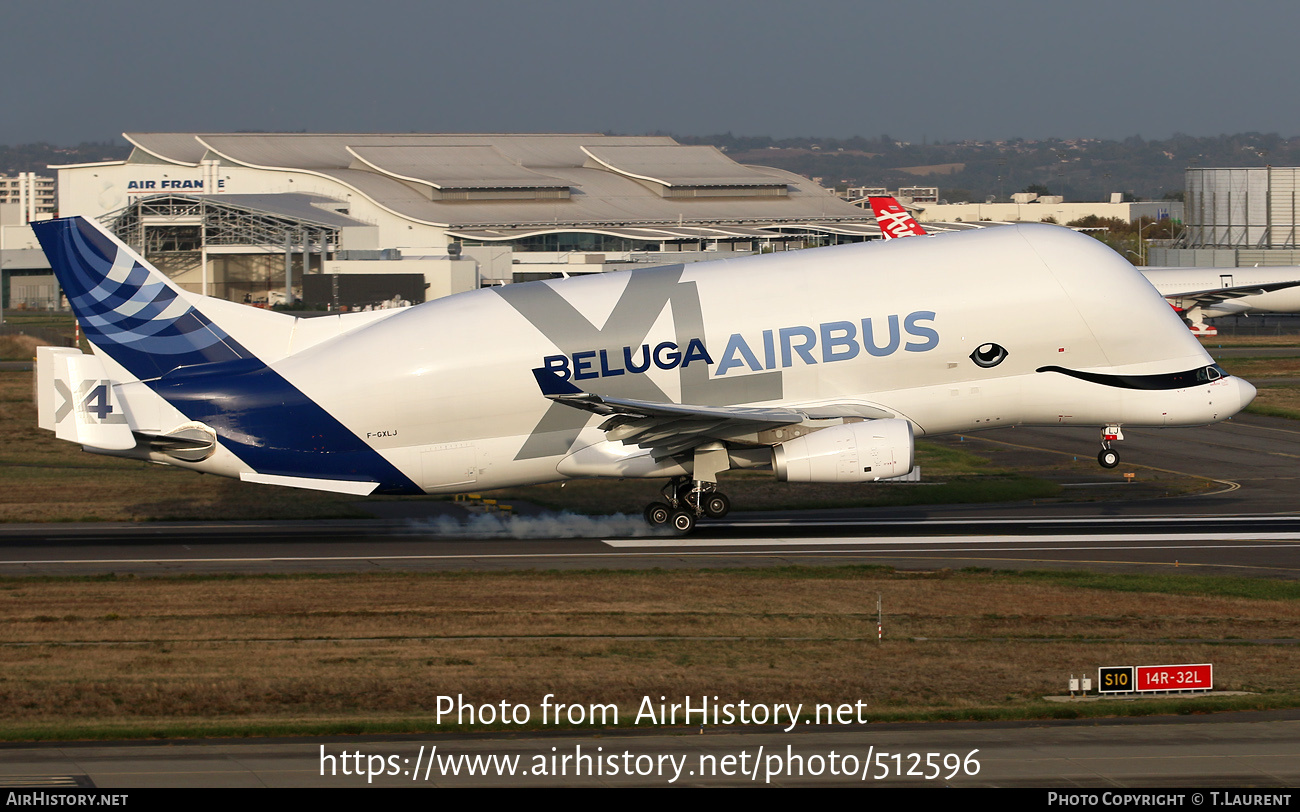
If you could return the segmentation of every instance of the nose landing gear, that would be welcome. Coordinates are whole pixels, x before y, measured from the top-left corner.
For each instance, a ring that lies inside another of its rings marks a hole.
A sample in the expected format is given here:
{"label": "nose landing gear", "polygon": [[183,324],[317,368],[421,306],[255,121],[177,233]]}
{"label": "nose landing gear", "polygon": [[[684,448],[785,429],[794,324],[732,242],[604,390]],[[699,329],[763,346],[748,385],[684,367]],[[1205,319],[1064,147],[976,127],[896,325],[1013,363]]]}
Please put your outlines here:
{"label": "nose landing gear", "polygon": [[1103,468],[1112,469],[1119,465],[1120,456],[1116,450],[1111,447],[1112,442],[1124,440],[1121,428],[1117,425],[1104,427],[1101,432],[1101,442],[1102,448],[1098,455],[1098,462]]}

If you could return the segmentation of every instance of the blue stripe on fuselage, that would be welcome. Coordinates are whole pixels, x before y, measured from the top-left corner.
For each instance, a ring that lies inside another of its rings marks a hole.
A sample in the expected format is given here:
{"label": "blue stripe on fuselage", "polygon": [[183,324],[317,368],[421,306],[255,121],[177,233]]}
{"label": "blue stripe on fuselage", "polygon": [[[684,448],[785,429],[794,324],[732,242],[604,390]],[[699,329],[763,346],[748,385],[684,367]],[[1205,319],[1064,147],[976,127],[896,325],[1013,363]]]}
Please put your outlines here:
{"label": "blue stripe on fuselage", "polygon": [[254,358],[181,369],[148,383],[154,390],[187,417],[214,428],[224,446],[259,473],[277,475],[380,483],[375,493],[424,493],[415,483],[339,421],[260,360]]}

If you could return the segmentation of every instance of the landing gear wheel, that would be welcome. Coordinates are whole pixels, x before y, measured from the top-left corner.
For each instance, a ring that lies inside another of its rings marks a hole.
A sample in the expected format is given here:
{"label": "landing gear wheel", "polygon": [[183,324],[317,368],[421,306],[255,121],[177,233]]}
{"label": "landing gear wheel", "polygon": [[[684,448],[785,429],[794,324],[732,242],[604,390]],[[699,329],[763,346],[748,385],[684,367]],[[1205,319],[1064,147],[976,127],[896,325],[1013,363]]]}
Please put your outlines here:
{"label": "landing gear wheel", "polygon": [[1116,450],[1108,448],[1100,451],[1098,455],[1098,462],[1104,468],[1111,469],[1116,468],[1120,461],[1120,456]]}
{"label": "landing gear wheel", "polygon": [[647,523],[652,526],[660,526],[668,523],[672,516],[672,510],[667,504],[660,502],[652,502],[644,510],[643,515]]}
{"label": "landing gear wheel", "polygon": [[672,529],[679,535],[687,535],[693,530],[696,524],[696,519],[692,512],[685,511],[678,511],[672,514],[671,521]]}
{"label": "landing gear wheel", "polygon": [[705,496],[703,504],[703,513],[710,518],[716,519],[720,519],[726,516],[729,512],[731,507],[729,498],[721,493],[714,493]]}

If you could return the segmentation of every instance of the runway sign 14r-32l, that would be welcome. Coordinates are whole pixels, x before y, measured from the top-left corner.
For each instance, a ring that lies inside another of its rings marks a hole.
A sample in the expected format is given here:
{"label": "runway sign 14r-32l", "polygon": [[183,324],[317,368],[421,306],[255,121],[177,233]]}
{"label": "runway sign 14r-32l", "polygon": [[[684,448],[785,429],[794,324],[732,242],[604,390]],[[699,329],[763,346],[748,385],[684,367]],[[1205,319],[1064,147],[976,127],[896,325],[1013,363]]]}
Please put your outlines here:
{"label": "runway sign 14r-32l", "polygon": [[1101,667],[1098,672],[1098,693],[1119,693],[1165,691],[1183,691],[1194,690],[1207,691],[1212,689],[1212,664],[1183,664],[1176,665]]}

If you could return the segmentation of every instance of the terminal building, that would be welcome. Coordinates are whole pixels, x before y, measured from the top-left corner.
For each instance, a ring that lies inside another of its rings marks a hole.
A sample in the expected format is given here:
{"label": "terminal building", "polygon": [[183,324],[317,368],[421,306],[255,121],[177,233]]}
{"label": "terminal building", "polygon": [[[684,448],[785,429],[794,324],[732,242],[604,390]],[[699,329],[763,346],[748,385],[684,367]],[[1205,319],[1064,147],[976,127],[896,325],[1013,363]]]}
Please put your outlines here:
{"label": "terminal building", "polygon": [[356,306],[394,299],[416,302],[486,285],[870,239],[880,235],[874,216],[800,176],[778,169],[738,164],[713,147],[683,145],[663,136],[552,135],[127,133],[133,151],[125,161],[58,166],[59,214],[98,219],[185,288],[237,301],[266,302],[302,297],[315,304]]}

